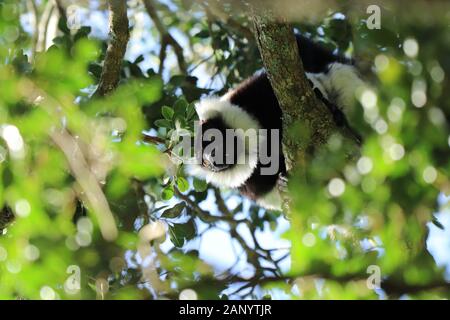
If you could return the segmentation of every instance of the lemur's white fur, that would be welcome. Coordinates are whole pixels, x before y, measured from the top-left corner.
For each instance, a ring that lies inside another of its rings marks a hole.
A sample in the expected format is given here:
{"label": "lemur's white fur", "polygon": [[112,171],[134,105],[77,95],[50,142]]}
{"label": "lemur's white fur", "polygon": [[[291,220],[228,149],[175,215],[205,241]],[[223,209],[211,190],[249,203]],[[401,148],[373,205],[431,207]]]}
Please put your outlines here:
{"label": "lemur's white fur", "polygon": [[[334,103],[339,107],[347,111],[351,108],[357,88],[365,84],[359,77],[356,68],[350,65],[343,64],[335,62],[329,65],[329,72],[319,73],[307,73],[307,78],[313,83],[314,87],[319,89],[326,99]],[[227,126],[236,129],[260,129],[261,127],[258,121],[241,108],[230,103],[229,98],[232,91],[220,98],[216,97],[207,98],[202,100],[196,105],[196,109],[199,116],[200,120],[206,120],[214,117],[220,115]],[[238,164],[229,169],[219,172],[213,172],[205,168],[198,164],[188,165],[188,170],[192,175],[203,178],[219,187],[226,187],[235,188],[244,184],[254,171],[258,163],[257,152],[257,144],[253,142],[248,145],[256,147],[247,151],[242,157],[248,156],[248,161],[244,164]],[[281,197],[277,188],[273,188],[272,190],[257,200],[258,204],[268,209],[281,210]]]}
{"label": "lemur's white fur", "polygon": [[281,210],[282,204],[282,199],[277,187],[276,187],[264,195],[264,196],[256,200],[256,201],[260,206],[270,210]]}
{"label": "lemur's white fur", "polygon": [[351,65],[336,63],[329,64],[329,70],[325,73],[307,73],[308,79],[312,81],[314,86],[320,90],[326,99],[332,102],[345,111],[351,111],[356,91],[359,87],[364,86],[364,82],[361,80],[355,67]]}
{"label": "lemur's white fur", "polygon": [[[199,164],[193,164],[187,165],[187,169],[190,174],[204,179],[219,187],[224,187],[236,188],[244,184],[247,179],[251,176],[258,163],[258,132],[256,131],[255,134],[243,135],[237,131],[235,133],[242,142],[248,136],[248,143],[244,143],[245,147],[245,153],[238,155],[237,164],[229,169],[219,172],[213,172],[204,167]],[[219,115],[228,127],[234,129],[243,129],[244,133],[247,129],[257,130],[261,128],[259,122],[241,108],[232,104],[225,96],[221,98],[217,97],[212,97],[201,100],[195,107],[201,121],[210,119]],[[259,135],[259,139],[264,138]]]}

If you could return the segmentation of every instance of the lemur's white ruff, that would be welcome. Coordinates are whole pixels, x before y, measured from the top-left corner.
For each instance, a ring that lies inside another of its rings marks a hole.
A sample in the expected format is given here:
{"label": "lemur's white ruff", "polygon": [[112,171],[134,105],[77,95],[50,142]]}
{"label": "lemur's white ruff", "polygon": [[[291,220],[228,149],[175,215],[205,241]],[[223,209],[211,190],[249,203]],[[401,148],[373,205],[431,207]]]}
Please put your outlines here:
{"label": "lemur's white ruff", "polygon": [[350,111],[354,101],[356,89],[357,89],[365,84],[360,78],[356,69],[355,66],[338,63],[333,63],[329,65],[329,71],[325,73],[307,73],[307,78],[313,82],[314,86],[320,90],[326,99],[332,102],[345,111]]}
{"label": "lemur's white ruff", "polygon": [[220,98],[218,97],[210,97],[199,102],[196,106],[197,112],[201,121],[210,119],[219,115],[228,127],[234,129],[241,129],[245,131],[249,129],[255,130],[254,134],[245,135],[238,131],[234,133],[243,141],[247,137],[249,143],[245,143],[245,153],[238,155],[237,164],[226,170],[219,172],[213,172],[205,168],[199,164],[192,164],[187,166],[187,169],[190,174],[204,179],[219,187],[224,187],[236,188],[242,185],[252,174],[258,163],[258,145],[257,130],[261,128],[259,122],[239,107],[230,103],[225,97]]}

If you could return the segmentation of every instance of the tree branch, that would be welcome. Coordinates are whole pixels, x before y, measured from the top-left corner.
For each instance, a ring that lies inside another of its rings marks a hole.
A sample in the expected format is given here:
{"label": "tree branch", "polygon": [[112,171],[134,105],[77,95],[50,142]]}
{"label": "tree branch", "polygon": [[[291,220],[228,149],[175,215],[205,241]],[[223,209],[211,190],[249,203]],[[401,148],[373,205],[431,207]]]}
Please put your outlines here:
{"label": "tree branch", "polygon": [[243,36],[250,40],[254,40],[253,33],[251,28],[245,26],[236,20],[223,10],[221,3],[217,1],[208,1],[204,3],[205,11],[209,20],[216,20],[221,22],[225,25],[228,26],[238,32]]}
{"label": "tree branch", "polygon": [[108,94],[116,88],[119,82],[122,65],[129,37],[129,24],[127,14],[126,0],[109,0],[110,22],[110,41],[107,49],[102,72],[99,84],[95,94],[97,96],[104,96]]}
{"label": "tree branch", "polygon": [[[289,172],[295,166],[299,167],[304,170],[306,158],[311,151],[326,143],[329,137],[336,127],[332,117],[323,103],[317,99],[307,79],[300,59],[297,45],[292,26],[282,18],[276,17],[270,10],[264,9],[258,12],[253,7],[253,18],[255,35],[263,62],[270,81],[282,110],[283,128],[283,152],[286,158],[286,165]],[[309,130],[307,137],[293,137],[288,130],[298,123]]]}
{"label": "tree branch", "polygon": [[36,54],[37,44],[39,36],[39,20],[38,9],[36,4],[34,0],[27,0],[27,6],[28,10],[31,14],[32,23],[33,27],[33,35],[31,39],[32,42],[31,47],[31,52],[30,61],[34,60]]}
{"label": "tree branch", "polygon": [[50,135],[55,144],[59,147],[64,154],[66,158],[72,173],[79,184],[86,198],[98,220],[100,228],[103,238],[109,241],[115,240],[118,234],[117,227],[112,213],[106,198],[97,179],[90,169],[85,156],[82,151],[76,139],[66,130],[54,130]]}
{"label": "tree branch", "polygon": [[59,14],[61,18],[65,20],[67,23],[67,18],[66,9],[62,3],[61,0],[55,0],[55,4]]}
{"label": "tree branch", "polygon": [[37,29],[38,34],[37,38],[38,37],[36,45],[36,51],[39,52],[44,51],[46,50],[47,34],[49,28],[51,17],[52,17],[55,6],[53,1],[48,1],[41,16],[38,26],[38,31]]}
{"label": "tree branch", "polygon": [[[155,4],[152,0],[143,0],[143,2],[147,12],[154,23],[155,26],[161,36],[161,43],[162,49],[160,50],[166,49],[167,45],[169,45],[172,47],[177,58],[178,64],[181,72],[185,74],[187,73],[187,65],[183,53],[183,49],[179,43],[173,37],[166,28],[164,24],[161,20],[157,12]],[[163,72],[162,71],[162,65],[164,61],[161,62],[159,73]],[[162,54],[160,51],[160,58]],[[165,52],[163,56],[165,59]]]}

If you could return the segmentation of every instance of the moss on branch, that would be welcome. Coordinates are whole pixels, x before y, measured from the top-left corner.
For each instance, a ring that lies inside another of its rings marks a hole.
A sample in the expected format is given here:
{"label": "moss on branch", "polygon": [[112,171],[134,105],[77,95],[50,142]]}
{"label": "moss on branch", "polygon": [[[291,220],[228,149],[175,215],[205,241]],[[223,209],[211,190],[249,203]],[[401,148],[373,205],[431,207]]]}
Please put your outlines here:
{"label": "moss on branch", "polygon": [[122,68],[122,65],[128,42],[130,36],[129,31],[129,23],[127,15],[127,9],[126,0],[109,0],[108,2],[110,14],[110,40],[108,45],[104,62],[100,81],[97,89],[95,93],[96,96],[105,96],[114,90],[118,85]]}

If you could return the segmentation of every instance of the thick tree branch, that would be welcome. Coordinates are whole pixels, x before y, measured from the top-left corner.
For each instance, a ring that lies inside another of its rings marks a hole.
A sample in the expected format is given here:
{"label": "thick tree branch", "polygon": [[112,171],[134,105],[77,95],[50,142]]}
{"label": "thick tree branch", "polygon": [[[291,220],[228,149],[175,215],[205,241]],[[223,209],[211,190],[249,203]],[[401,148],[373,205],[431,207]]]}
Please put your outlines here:
{"label": "thick tree branch", "polygon": [[67,23],[67,18],[66,9],[63,4],[61,0],[55,0],[55,4],[59,14],[61,18],[65,20]]}
{"label": "thick tree branch", "polygon": [[[187,73],[187,65],[183,53],[183,48],[169,32],[164,24],[161,20],[157,12],[155,4],[152,0],[143,0],[143,2],[147,12],[152,20],[156,28],[161,36],[161,45],[160,60],[162,55],[165,60],[165,50],[168,44],[172,47],[177,58],[178,64],[181,72],[185,74]],[[162,73],[162,66],[164,61],[162,59],[159,72]],[[164,53],[161,51],[164,50]]]}
{"label": "thick tree branch", "polygon": [[123,59],[125,54],[127,45],[129,38],[129,24],[127,14],[126,0],[109,0],[110,22],[110,41],[107,49],[100,81],[97,89],[95,93],[96,96],[105,96],[116,88],[119,82]]}
{"label": "thick tree branch", "polygon": [[65,155],[73,176],[75,177],[98,220],[100,228],[103,238],[109,241],[115,240],[118,234],[117,227],[112,213],[106,198],[97,179],[90,169],[85,156],[80,147],[78,142],[68,131],[64,130],[56,131],[55,129],[50,135],[53,141],[61,150]]}
{"label": "thick tree branch", "polygon": [[253,34],[251,28],[245,26],[236,20],[223,10],[222,4],[217,1],[206,1],[204,3],[205,11],[207,15],[208,19],[212,21],[217,20],[221,22],[225,25],[228,26],[247,38],[247,39],[252,40],[254,39]]}
{"label": "thick tree branch", "polygon": [[[308,153],[326,143],[329,137],[336,127],[332,117],[322,102],[318,100],[308,82],[300,59],[297,45],[292,26],[283,19],[276,17],[270,10],[262,10],[257,12],[254,8],[253,16],[255,36],[266,71],[283,113],[283,151],[286,158],[286,164],[289,172],[295,165],[299,166],[298,159],[305,160]],[[310,132],[300,138],[287,134],[294,124],[299,124]]]}

